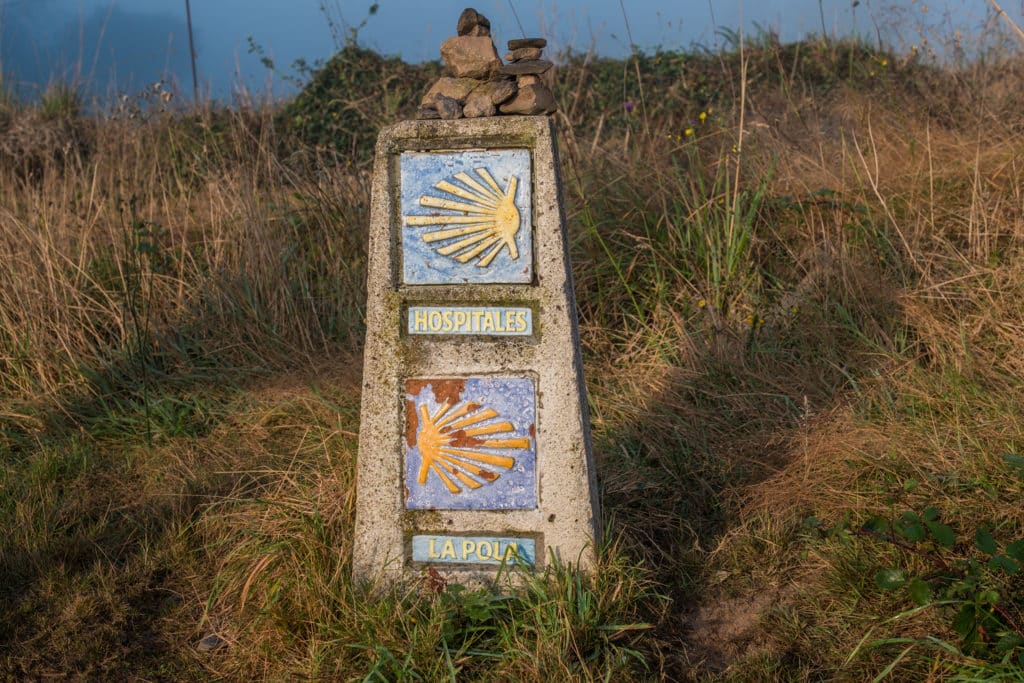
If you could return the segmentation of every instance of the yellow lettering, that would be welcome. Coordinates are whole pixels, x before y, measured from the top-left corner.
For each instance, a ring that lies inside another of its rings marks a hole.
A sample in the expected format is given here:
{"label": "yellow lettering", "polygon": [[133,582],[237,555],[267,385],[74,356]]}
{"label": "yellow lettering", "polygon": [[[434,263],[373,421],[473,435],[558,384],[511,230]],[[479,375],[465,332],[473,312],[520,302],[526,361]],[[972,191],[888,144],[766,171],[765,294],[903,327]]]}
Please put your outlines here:
{"label": "yellow lettering", "polygon": [[[476,551],[477,558],[480,560],[488,560],[493,556],[494,552],[492,544],[485,541],[478,544]],[[484,553],[485,549],[487,553]]]}
{"label": "yellow lettering", "polygon": [[425,330],[427,325],[427,311],[423,309],[418,309],[414,311],[414,330],[417,332],[421,332]]}
{"label": "yellow lettering", "polygon": [[531,311],[511,308],[464,310],[418,308],[412,310],[412,333],[524,333],[528,330]]}
{"label": "yellow lettering", "polygon": [[440,556],[436,553],[435,544],[435,539],[430,537],[428,545],[428,557],[432,559],[437,558]]}
{"label": "yellow lettering", "polygon": [[456,552],[453,543],[451,539],[447,539],[442,549],[442,552],[440,556],[441,559],[456,559]]}
{"label": "yellow lettering", "polygon": [[476,550],[476,543],[470,540],[464,540],[462,543],[462,559],[464,560],[468,559],[471,554]]}
{"label": "yellow lettering", "polygon": [[504,557],[505,561],[517,559],[519,555],[518,544],[516,543],[508,543],[505,550]]}

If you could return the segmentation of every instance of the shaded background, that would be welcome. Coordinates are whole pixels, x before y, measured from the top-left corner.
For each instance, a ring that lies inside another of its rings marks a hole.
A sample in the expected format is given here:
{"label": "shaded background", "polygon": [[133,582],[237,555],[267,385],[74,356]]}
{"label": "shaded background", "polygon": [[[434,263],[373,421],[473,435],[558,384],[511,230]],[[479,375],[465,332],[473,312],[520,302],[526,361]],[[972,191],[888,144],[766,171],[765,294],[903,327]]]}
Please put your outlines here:
{"label": "shaded background", "polygon": [[[975,36],[989,11],[985,0],[955,0],[883,2],[848,0],[768,0],[752,3],[699,0],[599,0],[476,1],[474,6],[490,18],[497,43],[523,35],[548,37],[553,53],[568,48],[611,56],[628,54],[632,42],[645,51],[684,48],[696,44],[713,47],[725,40],[716,28],[776,31],[785,40],[795,40],[810,33],[857,34],[905,48],[926,32],[955,26]],[[192,0],[192,11],[201,91],[205,97],[230,101],[241,86],[250,92],[283,96],[295,91],[293,61],[325,60],[357,31],[360,44],[414,62],[438,58],[438,43],[453,33],[457,16],[468,0],[426,3],[419,0],[381,0],[377,13],[370,13],[371,0]],[[185,0],[0,0],[0,65],[7,88],[29,98],[55,79],[76,83],[84,92],[103,97],[116,93],[133,93],[162,79],[181,92],[191,94]],[[1023,1],[1011,0],[1003,8],[1020,23]],[[270,72],[261,62],[259,51],[274,62],[276,69]]]}

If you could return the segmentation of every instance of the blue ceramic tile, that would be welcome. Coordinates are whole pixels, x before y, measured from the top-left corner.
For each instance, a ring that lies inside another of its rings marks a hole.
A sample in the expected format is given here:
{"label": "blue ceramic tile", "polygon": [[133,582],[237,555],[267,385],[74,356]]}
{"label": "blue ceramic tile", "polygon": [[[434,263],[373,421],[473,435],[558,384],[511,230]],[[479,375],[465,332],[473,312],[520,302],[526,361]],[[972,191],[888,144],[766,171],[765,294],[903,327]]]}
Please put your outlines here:
{"label": "blue ceramic tile", "polygon": [[400,201],[402,220],[401,236],[404,284],[499,283],[532,283],[531,163],[529,151],[524,149],[433,153],[407,152],[400,156]]}
{"label": "blue ceramic tile", "polygon": [[492,307],[412,306],[408,310],[408,334],[468,335],[527,336],[532,334],[532,312],[530,308],[496,306]]}
{"label": "blue ceramic tile", "polygon": [[412,561],[446,564],[483,564],[488,565],[519,564],[531,567],[535,565],[535,540],[531,538],[429,535],[414,535],[412,539]]}
{"label": "blue ceramic tile", "polygon": [[449,379],[406,379],[405,412],[405,470],[406,504],[408,509],[474,509],[478,510],[531,509],[537,506],[535,433],[536,395],[534,381],[529,378],[493,377],[472,377]]}

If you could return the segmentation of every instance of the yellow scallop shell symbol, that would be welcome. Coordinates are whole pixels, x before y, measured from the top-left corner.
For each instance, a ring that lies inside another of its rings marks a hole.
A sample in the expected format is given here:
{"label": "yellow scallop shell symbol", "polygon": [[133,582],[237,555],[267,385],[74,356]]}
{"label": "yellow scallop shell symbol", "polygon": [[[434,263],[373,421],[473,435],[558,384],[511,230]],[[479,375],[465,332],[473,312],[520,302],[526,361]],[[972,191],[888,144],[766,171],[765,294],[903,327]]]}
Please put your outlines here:
{"label": "yellow scallop shell symbol", "polygon": [[470,402],[463,402],[453,407],[446,402],[431,416],[425,404],[419,406],[419,430],[416,442],[421,459],[417,482],[424,486],[432,470],[452,494],[460,494],[463,490],[460,484],[472,490],[494,481],[501,475],[492,468],[511,469],[515,463],[515,458],[490,452],[496,449],[530,449],[531,437],[515,437],[515,426],[509,421],[495,421],[501,416],[494,409]]}
{"label": "yellow scallop shell symbol", "polygon": [[503,248],[507,248],[511,258],[517,261],[519,254],[515,239],[520,227],[521,219],[515,200],[518,181],[517,176],[510,176],[507,188],[503,191],[486,168],[476,168],[475,177],[465,172],[456,173],[450,180],[439,181],[434,187],[449,196],[445,197],[422,195],[419,199],[420,206],[455,212],[404,216],[406,226],[436,226],[440,229],[425,232],[421,238],[428,244],[441,243],[436,252],[462,263],[475,259],[478,267],[488,267]]}

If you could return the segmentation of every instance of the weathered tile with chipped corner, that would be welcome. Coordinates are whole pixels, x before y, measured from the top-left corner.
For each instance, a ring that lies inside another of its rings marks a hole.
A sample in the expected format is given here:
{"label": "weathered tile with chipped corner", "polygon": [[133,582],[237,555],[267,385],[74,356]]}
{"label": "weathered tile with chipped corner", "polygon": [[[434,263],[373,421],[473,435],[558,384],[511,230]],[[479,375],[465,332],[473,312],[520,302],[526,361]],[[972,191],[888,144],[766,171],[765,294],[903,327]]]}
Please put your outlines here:
{"label": "weathered tile with chipped corner", "polygon": [[406,504],[408,509],[471,510],[532,509],[536,507],[536,391],[532,378],[494,377],[470,377],[466,378],[416,378],[405,381],[405,482]]}

